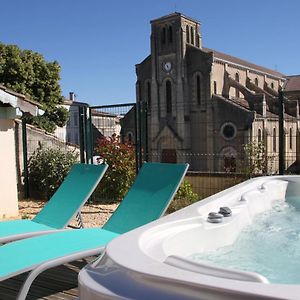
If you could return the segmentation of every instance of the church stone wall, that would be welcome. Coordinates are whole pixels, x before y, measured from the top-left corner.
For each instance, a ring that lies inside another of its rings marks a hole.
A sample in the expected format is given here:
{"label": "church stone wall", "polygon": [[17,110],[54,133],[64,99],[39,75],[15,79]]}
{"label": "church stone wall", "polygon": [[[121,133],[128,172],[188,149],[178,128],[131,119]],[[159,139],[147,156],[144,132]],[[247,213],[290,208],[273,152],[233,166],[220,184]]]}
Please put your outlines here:
{"label": "church stone wall", "polygon": [[215,94],[219,94],[221,95],[223,91],[224,79],[224,71],[225,67],[224,64],[221,64],[216,62],[212,64],[211,81],[211,92],[213,95],[214,91],[214,81],[216,82],[217,86],[217,93]]}
{"label": "church stone wall", "polygon": [[[276,105],[277,90],[284,80],[284,75],[213,50],[202,48],[201,43],[201,36],[199,23],[179,13],[174,13],[167,16],[151,21],[152,28],[151,41],[151,54],[141,64],[137,65],[138,86],[137,91],[137,100],[147,101],[147,80],[151,80],[151,109],[149,113],[149,139],[150,151],[157,151],[157,157],[161,157],[161,150],[177,152],[177,161],[181,161],[182,157],[186,156],[186,161],[191,162],[191,169],[195,170],[219,172],[224,170],[224,165],[229,166],[230,173],[234,168],[238,172],[238,166],[232,168],[230,164],[236,159],[244,159],[243,145],[249,142],[258,140],[258,130],[263,133],[262,139],[270,156],[269,164],[272,172],[278,171],[278,109]],[[296,147],[297,119],[292,118],[286,130],[289,134],[291,126],[294,139],[291,146],[287,136],[285,150],[287,154],[296,152],[300,158],[300,146]],[[227,124],[235,128],[234,136],[230,138],[224,136],[223,130]],[[162,42],[162,35],[165,29],[174,34],[173,39]],[[171,82],[172,96],[166,96],[166,84],[167,80]],[[167,99],[171,98],[172,108],[172,113],[167,113]],[[296,117],[295,106],[287,108],[286,112]],[[289,167],[293,162],[294,158],[290,155],[286,162]],[[191,42],[189,34],[195,32],[195,42]],[[276,139],[272,136],[276,127]],[[196,36],[200,42],[196,44]]]}

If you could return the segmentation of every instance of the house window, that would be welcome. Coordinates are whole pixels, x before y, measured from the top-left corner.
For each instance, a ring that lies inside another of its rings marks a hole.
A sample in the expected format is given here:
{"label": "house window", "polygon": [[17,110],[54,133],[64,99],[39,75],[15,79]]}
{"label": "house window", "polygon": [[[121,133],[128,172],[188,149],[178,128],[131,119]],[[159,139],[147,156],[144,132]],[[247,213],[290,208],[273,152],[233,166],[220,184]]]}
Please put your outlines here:
{"label": "house window", "polygon": [[259,85],[258,78],[255,78],[255,85],[258,86]]}
{"label": "house window", "polygon": [[167,114],[171,114],[172,112],[172,89],[171,82],[168,80],[166,83],[166,106]]}
{"label": "house window", "polygon": [[[237,87],[235,90],[235,97],[238,98],[239,98],[239,91]],[[235,77],[236,82],[239,82],[239,74],[237,73],[236,72]]]}
{"label": "house window", "polygon": [[190,43],[190,36],[189,27],[190,26],[186,25],[186,37],[187,43]]}
{"label": "house window", "polygon": [[132,132],[128,132],[127,135],[127,140],[129,144],[132,144],[133,140],[133,133]]}
{"label": "house window", "polygon": [[200,106],[201,102],[201,80],[200,75],[197,75],[196,78],[196,92],[197,102]]}
{"label": "house window", "polygon": [[214,88],[214,94],[217,94],[217,83],[215,80],[213,84]]}
{"label": "house window", "polygon": [[73,118],[74,122],[73,123],[74,126],[78,126],[78,118],[79,116],[77,112],[75,112],[73,116],[74,120]]}
{"label": "house window", "polygon": [[173,41],[173,31],[172,26],[169,26],[168,34],[169,36],[169,43],[172,43]]}
{"label": "house window", "polygon": [[258,143],[261,143],[262,141],[262,130],[260,129],[258,129]]}
{"label": "house window", "polygon": [[274,84],[275,83],[271,82],[271,88],[274,89]]}
{"label": "house window", "polygon": [[273,128],[273,152],[276,152],[276,128]]}
{"label": "house window", "polygon": [[292,149],[293,143],[293,142],[292,127],[291,129],[290,127],[289,132],[289,145],[290,149]]}

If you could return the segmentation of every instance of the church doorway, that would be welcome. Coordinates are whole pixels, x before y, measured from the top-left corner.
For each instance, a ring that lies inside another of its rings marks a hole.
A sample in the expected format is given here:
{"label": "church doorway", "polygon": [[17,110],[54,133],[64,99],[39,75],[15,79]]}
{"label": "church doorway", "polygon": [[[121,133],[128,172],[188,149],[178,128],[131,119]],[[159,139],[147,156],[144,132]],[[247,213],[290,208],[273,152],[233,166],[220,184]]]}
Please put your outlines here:
{"label": "church doorway", "polygon": [[161,162],[166,163],[177,163],[177,159],[176,150],[174,149],[163,149],[161,155]]}

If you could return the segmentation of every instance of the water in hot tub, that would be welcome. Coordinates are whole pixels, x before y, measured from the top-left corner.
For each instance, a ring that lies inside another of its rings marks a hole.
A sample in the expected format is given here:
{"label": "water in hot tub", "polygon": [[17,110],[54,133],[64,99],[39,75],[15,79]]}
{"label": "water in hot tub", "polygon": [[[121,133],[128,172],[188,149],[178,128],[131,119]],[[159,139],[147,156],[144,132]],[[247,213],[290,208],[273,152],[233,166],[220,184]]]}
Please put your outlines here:
{"label": "water in hot tub", "polygon": [[300,284],[300,210],[295,207],[292,202],[298,206],[300,202],[300,196],[299,199],[291,199],[291,201],[274,203],[272,209],[255,217],[251,226],[247,226],[241,233],[233,245],[220,248],[209,252],[191,255],[189,258],[196,261],[209,261],[216,265],[223,267],[255,272],[265,276],[272,283]]}

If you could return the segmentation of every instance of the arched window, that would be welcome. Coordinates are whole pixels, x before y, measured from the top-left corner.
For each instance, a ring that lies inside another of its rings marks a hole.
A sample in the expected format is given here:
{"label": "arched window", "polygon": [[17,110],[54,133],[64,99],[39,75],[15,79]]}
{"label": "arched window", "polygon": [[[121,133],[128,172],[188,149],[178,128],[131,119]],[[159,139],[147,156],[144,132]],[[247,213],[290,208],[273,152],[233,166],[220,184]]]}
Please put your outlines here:
{"label": "arched window", "polygon": [[189,27],[190,26],[186,25],[186,39],[187,43],[190,43],[190,36]]}
{"label": "arched window", "polygon": [[147,100],[148,108],[152,107],[151,106],[151,83],[149,82],[147,82]]}
{"label": "arched window", "polygon": [[257,87],[259,83],[258,82],[258,78],[255,78],[255,84]]}
{"label": "arched window", "polygon": [[262,130],[260,129],[258,129],[258,143],[261,143],[262,141]]}
{"label": "arched window", "polygon": [[196,45],[199,49],[200,45],[200,42],[198,34],[196,32],[196,38],[195,36],[196,41]]}
{"label": "arched window", "polygon": [[169,43],[172,43],[173,41],[173,31],[172,26],[169,26],[168,35]]}
{"label": "arched window", "polygon": [[276,152],[277,147],[276,146],[276,139],[277,141],[276,134],[276,128],[273,128],[273,152]]}
{"label": "arched window", "polygon": [[200,106],[201,102],[201,79],[200,75],[197,75],[196,78],[196,92],[197,102]]}
{"label": "arched window", "polygon": [[291,150],[293,146],[293,139],[292,128],[290,128],[289,131],[289,146]]}
{"label": "arched window", "polygon": [[214,84],[214,94],[217,94],[217,83],[215,80],[213,84]]}
{"label": "arched window", "polygon": [[[235,90],[235,97],[238,98],[239,98],[239,91],[237,87]],[[239,82],[239,74],[237,73],[236,72],[235,77],[236,82]]]}
{"label": "arched window", "polygon": [[274,84],[275,83],[271,82],[271,88],[274,89]]}
{"label": "arched window", "polygon": [[161,41],[163,45],[166,43],[166,28],[164,28],[166,27],[162,28],[161,33]]}
{"label": "arched window", "polygon": [[172,114],[172,89],[171,82],[168,80],[166,83],[166,108],[167,114]]}
{"label": "arched window", "polygon": [[195,28],[191,27],[191,44],[195,45],[194,44],[194,29]]}

